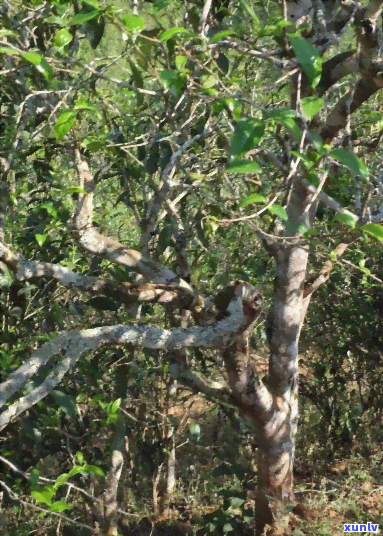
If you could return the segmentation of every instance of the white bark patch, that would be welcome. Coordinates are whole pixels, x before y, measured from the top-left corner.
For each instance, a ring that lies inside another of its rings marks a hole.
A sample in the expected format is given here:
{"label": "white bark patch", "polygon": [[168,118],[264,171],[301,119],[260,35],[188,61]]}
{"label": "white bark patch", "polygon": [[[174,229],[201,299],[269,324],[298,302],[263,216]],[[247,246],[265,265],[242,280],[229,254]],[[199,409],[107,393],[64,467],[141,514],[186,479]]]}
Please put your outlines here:
{"label": "white bark patch", "polygon": [[243,321],[242,298],[238,297],[231,301],[229,308],[230,315],[221,321],[209,327],[177,328],[170,330],[165,330],[145,325],[127,325],[103,326],[87,330],[63,332],[54,339],[37,350],[28,361],[12,374],[0,386],[0,407],[35,373],[54,356],[58,354],[62,356],[60,363],[52,370],[44,381],[34,390],[7,408],[0,416],[0,430],[25,411],[49,394],[56,385],[60,383],[63,377],[76,362],[80,356],[86,352],[107,344],[132,344],[155,349],[175,349],[187,347],[225,347],[231,340],[240,327]]}

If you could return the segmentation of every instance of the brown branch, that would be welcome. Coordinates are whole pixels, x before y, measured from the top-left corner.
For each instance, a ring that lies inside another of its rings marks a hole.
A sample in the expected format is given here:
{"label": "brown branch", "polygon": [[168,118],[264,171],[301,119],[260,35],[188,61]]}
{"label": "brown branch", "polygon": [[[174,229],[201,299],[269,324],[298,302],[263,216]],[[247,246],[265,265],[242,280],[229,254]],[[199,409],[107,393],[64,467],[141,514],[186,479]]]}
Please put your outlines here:
{"label": "brown branch", "polygon": [[[354,112],[372,96],[383,87],[383,64],[379,63],[371,67],[368,71],[358,83],[355,89],[349,92],[339,100],[337,104],[327,119],[324,125],[320,130],[321,137],[327,141],[333,139],[340,130],[345,127],[347,123],[348,113],[352,114]],[[350,104],[350,99],[352,99]]]}
{"label": "brown branch", "polygon": [[0,242],[0,259],[16,273],[16,278],[22,281],[41,278],[54,279],[67,288],[87,292],[93,295],[106,296],[120,303],[130,305],[136,303],[148,302],[161,304],[178,302],[176,306],[180,308],[189,308],[195,305],[201,305],[202,301],[187,289],[181,286],[149,283],[143,284],[135,284],[127,282],[118,283],[112,280],[77,274],[65,267],[55,264],[33,261],[25,259]]}
{"label": "brown branch", "polygon": [[[177,277],[174,272],[166,268],[159,263],[145,256],[138,251],[127,248],[117,241],[102,235],[95,230],[92,226],[93,199],[95,183],[86,161],[82,159],[79,150],[75,148],[75,160],[79,176],[79,186],[87,192],[86,194],[80,193],[79,198],[74,215],[70,223],[72,229],[80,244],[85,250],[97,255],[104,257],[115,263],[126,266],[139,273],[148,279],[160,283],[166,283],[173,280]],[[192,291],[191,286],[181,280],[180,285]]]}
{"label": "brown branch", "polygon": [[[303,296],[304,299],[308,297],[324,283],[329,279],[330,275],[334,262],[332,259],[328,259],[323,266],[317,275],[313,277],[306,281]],[[351,243],[341,243],[335,248],[336,258],[341,256],[350,244]]]}
{"label": "brown branch", "polygon": [[358,57],[356,49],[344,52],[337,55],[323,63],[321,80],[317,88],[317,93],[322,96],[327,90],[340,80],[349,74],[357,72],[359,64]]}

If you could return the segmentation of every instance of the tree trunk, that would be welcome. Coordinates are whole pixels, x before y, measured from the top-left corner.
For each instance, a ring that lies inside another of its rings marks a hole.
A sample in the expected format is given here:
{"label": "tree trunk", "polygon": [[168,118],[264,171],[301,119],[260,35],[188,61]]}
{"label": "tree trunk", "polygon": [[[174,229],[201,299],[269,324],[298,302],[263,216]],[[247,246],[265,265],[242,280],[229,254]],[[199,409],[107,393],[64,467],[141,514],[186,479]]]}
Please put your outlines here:
{"label": "tree trunk", "polygon": [[[276,517],[276,511],[294,500],[293,487],[293,469],[298,419],[298,343],[309,301],[309,297],[304,298],[304,287],[308,258],[308,247],[304,239],[296,232],[286,230],[284,243],[280,245],[276,255],[277,263],[273,306],[270,313],[271,329],[269,372],[266,382],[273,397],[274,410],[270,419],[261,430],[259,441],[258,474],[258,483],[256,513],[257,534],[262,534],[266,524],[272,524],[274,519],[281,518],[280,511]],[[287,208],[290,222],[295,229],[300,223],[310,227],[315,217],[316,203],[310,205],[311,197],[296,182]]]}

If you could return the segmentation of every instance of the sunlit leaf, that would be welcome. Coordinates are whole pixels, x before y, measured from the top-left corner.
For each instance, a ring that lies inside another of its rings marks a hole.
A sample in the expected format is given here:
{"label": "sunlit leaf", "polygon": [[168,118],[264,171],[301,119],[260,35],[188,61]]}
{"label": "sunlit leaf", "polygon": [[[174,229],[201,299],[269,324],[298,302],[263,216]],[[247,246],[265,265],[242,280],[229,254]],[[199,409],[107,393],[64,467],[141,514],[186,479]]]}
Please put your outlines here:
{"label": "sunlit leaf", "polygon": [[219,41],[224,39],[229,36],[234,35],[235,35],[235,31],[233,30],[223,30],[214,34],[211,39],[211,43],[216,43]]}
{"label": "sunlit leaf", "polygon": [[261,168],[257,162],[250,160],[233,159],[228,165],[226,169],[226,174],[243,173],[259,173],[261,170]]}
{"label": "sunlit leaf", "polygon": [[217,79],[214,75],[203,75],[201,78],[201,80],[203,88],[207,89],[212,87],[216,85],[218,80]]}
{"label": "sunlit leaf", "polygon": [[286,221],[288,220],[288,215],[286,209],[283,207],[282,206],[273,204],[269,207],[268,208],[269,212],[277,216],[283,220]]}
{"label": "sunlit leaf", "polygon": [[369,172],[367,167],[364,163],[359,157],[352,153],[344,149],[336,149],[330,152],[330,156],[341,163],[347,167],[355,174],[367,179],[369,176]]}
{"label": "sunlit leaf", "polygon": [[10,47],[4,46],[0,46],[0,54],[17,55],[19,54],[18,51]]}
{"label": "sunlit leaf", "polygon": [[110,414],[115,414],[120,406],[121,404],[122,399],[120,398],[119,398],[114,401],[110,403],[107,409],[107,413]]}
{"label": "sunlit leaf", "polygon": [[80,466],[75,466],[70,470],[68,474],[68,478],[69,478],[77,474],[82,473],[85,471],[84,466],[82,465]]}
{"label": "sunlit leaf", "polygon": [[37,234],[36,233],[35,238],[40,247],[42,247],[46,240],[47,240],[48,236],[48,235]]}
{"label": "sunlit leaf", "polygon": [[40,491],[32,490],[31,495],[37,502],[42,503],[49,505],[51,504],[51,500],[53,495],[52,491],[48,489],[44,489]]}
{"label": "sunlit leaf", "polygon": [[70,43],[73,39],[73,36],[65,27],[57,32],[54,38],[54,42],[58,47],[62,47],[65,46]]}
{"label": "sunlit leaf", "polygon": [[379,224],[369,223],[362,226],[361,229],[375,238],[383,242],[383,225]]}
{"label": "sunlit leaf", "polygon": [[187,61],[187,56],[180,55],[175,58],[175,64],[177,68],[178,69],[182,69]]}
{"label": "sunlit leaf", "polygon": [[57,487],[65,483],[69,478],[69,474],[67,473],[63,473],[56,478],[55,485]]}
{"label": "sunlit leaf", "polygon": [[53,512],[60,512],[66,510],[71,509],[71,506],[63,501],[55,501],[50,507],[50,511]]}
{"label": "sunlit leaf", "polygon": [[80,187],[70,187],[65,189],[65,193],[69,194],[73,194],[75,193],[84,195],[88,195],[88,192],[82,188]]}
{"label": "sunlit leaf", "polygon": [[318,113],[322,108],[324,104],[324,99],[320,98],[312,97],[306,97],[301,100],[301,104],[303,115],[308,119],[310,119]]}
{"label": "sunlit leaf", "polygon": [[20,55],[26,61],[34,65],[39,72],[48,80],[52,80],[54,77],[54,73],[51,67],[45,59],[39,53],[32,51],[30,52],[25,52]]}
{"label": "sunlit leaf", "polygon": [[340,213],[336,214],[335,219],[352,228],[355,228],[357,217],[351,214],[347,213]]}
{"label": "sunlit leaf", "polygon": [[166,30],[159,36],[159,40],[163,42],[165,42],[177,35],[185,35],[189,37],[199,37],[187,28],[179,27],[174,27]]}
{"label": "sunlit leaf", "polygon": [[84,12],[76,14],[70,21],[69,24],[70,26],[75,25],[81,25],[90,20],[94,18],[99,16],[101,13],[101,11],[96,9],[89,12],[84,13]]}
{"label": "sunlit leaf", "polygon": [[13,36],[17,35],[12,30],[6,29],[0,29],[0,37]]}
{"label": "sunlit leaf", "polygon": [[85,470],[90,473],[95,474],[99,476],[104,476],[104,471],[99,467],[94,465],[90,465],[86,464],[84,467]]}
{"label": "sunlit leaf", "polygon": [[322,60],[317,50],[309,40],[298,34],[290,35],[290,41],[295,55],[303,70],[309,79],[312,87],[316,87],[320,81],[322,70]]}
{"label": "sunlit leaf", "polygon": [[253,203],[267,203],[267,199],[262,195],[255,193],[253,193],[246,197],[239,203],[238,207],[241,208]]}
{"label": "sunlit leaf", "polygon": [[73,125],[76,119],[77,115],[75,111],[69,110],[62,113],[57,119],[54,128],[55,134],[57,140],[61,140],[69,131]]}
{"label": "sunlit leaf", "polygon": [[122,17],[123,23],[126,29],[131,32],[136,31],[142,31],[145,27],[145,23],[144,19],[140,16],[131,14],[133,15],[125,15]]}

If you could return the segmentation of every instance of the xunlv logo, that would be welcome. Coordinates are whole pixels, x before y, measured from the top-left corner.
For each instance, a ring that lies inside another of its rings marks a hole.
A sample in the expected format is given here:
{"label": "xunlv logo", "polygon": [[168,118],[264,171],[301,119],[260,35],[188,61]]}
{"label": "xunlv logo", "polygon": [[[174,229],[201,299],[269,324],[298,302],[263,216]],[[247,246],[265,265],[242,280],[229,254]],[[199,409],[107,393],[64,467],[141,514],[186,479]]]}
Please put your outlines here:
{"label": "xunlv logo", "polygon": [[376,533],[378,531],[379,525],[368,522],[367,524],[344,524],[344,532],[357,532],[361,533],[366,532],[374,532]]}

